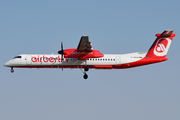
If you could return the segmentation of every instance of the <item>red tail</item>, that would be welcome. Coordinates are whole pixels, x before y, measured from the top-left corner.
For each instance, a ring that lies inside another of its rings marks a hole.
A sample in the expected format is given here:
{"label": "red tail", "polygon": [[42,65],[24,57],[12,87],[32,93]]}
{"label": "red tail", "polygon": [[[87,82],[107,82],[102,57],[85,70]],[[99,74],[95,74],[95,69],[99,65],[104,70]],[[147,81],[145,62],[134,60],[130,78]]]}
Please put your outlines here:
{"label": "red tail", "polygon": [[166,30],[162,33],[158,34],[156,34],[157,38],[153,44],[150,48],[146,56],[148,58],[165,58],[169,48],[172,40],[175,35],[176,34],[172,34],[173,31]]}

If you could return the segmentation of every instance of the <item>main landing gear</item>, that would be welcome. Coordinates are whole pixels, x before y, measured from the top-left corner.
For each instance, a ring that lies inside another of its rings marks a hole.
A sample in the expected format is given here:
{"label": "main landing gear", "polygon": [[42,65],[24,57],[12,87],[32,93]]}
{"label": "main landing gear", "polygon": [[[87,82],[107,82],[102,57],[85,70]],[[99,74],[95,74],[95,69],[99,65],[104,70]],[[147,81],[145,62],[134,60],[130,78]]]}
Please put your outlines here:
{"label": "main landing gear", "polygon": [[87,77],[89,76],[85,73],[83,77],[85,79],[89,78]]}
{"label": "main landing gear", "polygon": [[10,72],[13,73],[14,71],[12,66]]}
{"label": "main landing gear", "polygon": [[[89,69],[88,65],[87,67],[86,65],[84,68],[84,71],[81,71],[84,73],[83,78],[86,79],[88,78],[88,75],[86,73]],[[82,69],[81,68],[81,70],[82,70]]]}

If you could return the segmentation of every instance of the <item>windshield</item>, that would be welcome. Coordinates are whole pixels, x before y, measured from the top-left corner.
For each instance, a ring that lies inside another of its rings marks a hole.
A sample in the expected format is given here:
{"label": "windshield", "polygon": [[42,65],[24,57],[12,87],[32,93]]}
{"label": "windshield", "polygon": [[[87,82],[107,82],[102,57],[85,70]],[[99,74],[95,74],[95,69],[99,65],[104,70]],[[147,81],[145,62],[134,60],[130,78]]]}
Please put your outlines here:
{"label": "windshield", "polygon": [[20,56],[16,56],[12,59],[21,58],[21,56]]}

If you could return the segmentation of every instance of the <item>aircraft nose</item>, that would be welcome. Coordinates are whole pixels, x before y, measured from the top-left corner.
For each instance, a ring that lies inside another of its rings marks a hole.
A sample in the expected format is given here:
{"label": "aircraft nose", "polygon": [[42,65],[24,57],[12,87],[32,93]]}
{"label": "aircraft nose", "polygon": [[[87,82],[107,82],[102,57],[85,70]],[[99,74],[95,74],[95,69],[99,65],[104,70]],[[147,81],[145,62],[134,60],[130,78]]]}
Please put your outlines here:
{"label": "aircraft nose", "polygon": [[7,62],[3,65],[6,67],[10,67],[11,64],[10,61]]}

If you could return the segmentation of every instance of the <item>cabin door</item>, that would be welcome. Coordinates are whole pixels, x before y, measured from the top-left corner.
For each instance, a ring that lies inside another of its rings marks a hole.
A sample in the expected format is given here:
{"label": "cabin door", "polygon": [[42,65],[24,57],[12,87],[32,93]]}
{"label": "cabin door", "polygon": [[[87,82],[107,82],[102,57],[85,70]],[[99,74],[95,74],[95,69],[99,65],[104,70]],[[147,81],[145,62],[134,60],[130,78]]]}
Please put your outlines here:
{"label": "cabin door", "polygon": [[121,61],[119,56],[116,56],[116,64],[119,65],[121,64]]}
{"label": "cabin door", "polygon": [[32,56],[28,55],[26,57],[26,64],[29,65],[31,64],[31,57]]}

